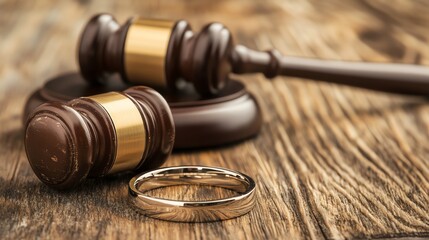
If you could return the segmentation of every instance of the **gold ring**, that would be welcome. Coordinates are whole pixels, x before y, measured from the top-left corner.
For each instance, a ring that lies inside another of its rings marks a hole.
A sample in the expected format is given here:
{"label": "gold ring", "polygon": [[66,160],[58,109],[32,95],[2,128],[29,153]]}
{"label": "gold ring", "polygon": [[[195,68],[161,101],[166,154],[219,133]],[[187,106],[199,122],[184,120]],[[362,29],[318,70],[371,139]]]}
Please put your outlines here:
{"label": "gold ring", "polygon": [[[229,219],[241,216],[249,212],[253,207],[255,203],[255,194],[256,186],[254,180],[245,174],[235,171],[217,167],[195,166],[179,166],[175,167],[167,167],[147,172],[132,178],[129,183],[129,191],[130,203],[141,213],[149,217],[170,221],[183,222],[209,222]],[[232,190],[240,194],[237,196],[220,199],[204,201],[184,201],[158,198],[146,195],[144,193],[151,190],[168,186],[181,185],[190,185],[208,185]]]}

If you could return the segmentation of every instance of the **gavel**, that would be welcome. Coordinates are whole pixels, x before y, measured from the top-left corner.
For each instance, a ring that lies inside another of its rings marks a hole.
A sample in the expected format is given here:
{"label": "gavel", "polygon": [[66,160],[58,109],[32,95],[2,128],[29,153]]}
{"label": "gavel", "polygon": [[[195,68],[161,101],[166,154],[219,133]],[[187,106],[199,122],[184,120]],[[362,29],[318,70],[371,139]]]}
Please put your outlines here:
{"label": "gavel", "polygon": [[173,118],[167,103],[162,96],[152,89],[140,86],[127,89],[123,92],[112,92],[86,97],[79,98],[63,104],[58,102],[46,103],[38,107],[29,117],[26,124],[25,137],[25,146],[28,159],[33,170],[39,179],[50,187],[57,189],[66,189],[74,187],[87,177],[99,177],[125,171],[140,171],[156,168],[163,164],[173,149],[175,133]]}
{"label": "gavel", "polygon": [[394,93],[417,95],[429,95],[429,68],[414,65],[400,64],[354,62],[322,60],[284,56],[277,50],[261,51],[255,51],[241,45],[234,45],[231,33],[225,26],[219,23],[212,23],[207,25],[198,33],[193,32],[188,22],[182,20],[178,21],[152,20],[138,17],[130,19],[120,26],[113,16],[106,14],[95,15],[88,23],[81,36],[78,51],[78,59],[82,75],[87,81],[102,83],[110,74],[120,73],[122,79],[131,83],[158,88],[167,88],[173,91],[178,91],[187,83],[192,84],[198,93],[204,96],[212,96],[217,94],[225,85],[229,79],[227,74],[262,73],[269,79],[279,75],[329,82]]}

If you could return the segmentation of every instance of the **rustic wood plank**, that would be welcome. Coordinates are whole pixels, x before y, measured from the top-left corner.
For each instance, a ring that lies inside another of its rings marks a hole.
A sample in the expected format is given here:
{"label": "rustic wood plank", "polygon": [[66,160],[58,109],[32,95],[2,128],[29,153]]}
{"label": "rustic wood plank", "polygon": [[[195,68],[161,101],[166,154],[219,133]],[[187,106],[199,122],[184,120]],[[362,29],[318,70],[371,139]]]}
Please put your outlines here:
{"label": "rustic wood plank", "polygon": [[[37,1],[4,1],[0,2],[0,157],[0,239],[43,238],[124,238],[128,239],[145,238],[191,239],[202,238],[331,238],[335,239],[350,238],[429,237],[429,106],[427,100],[372,92],[364,90],[296,79],[277,78],[270,82],[257,75],[238,77],[258,99],[264,114],[264,126],[258,137],[240,143],[219,148],[175,153],[165,165],[197,164],[227,167],[245,172],[254,177],[258,185],[258,204],[248,215],[228,221],[203,224],[170,223],[141,216],[126,205],[127,184],[130,174],[90,180],[77,189],[67,192],[55,192],[41,184],[32,173],[24,152],[21,116],[26,97],[48,78],[63,72],[77,70],[75,59],[75,46],[80,30],[91,15],[98,12],[112,12],[122,21],[134,14],[162,18],[187,18],[197,30],[208,21],[221,21],[229,27],[236,37],[236,41],[261,50],[274,47],[290,55],[337,59],[429,64],[428,2],[423,0],[333,1],[306,0],[302,1],[243,1],[78,1],[57,2],[45,0]],[[217,189],[198,189],[191,187],[153,192],[163,196],[186,198],[228,194]]]}

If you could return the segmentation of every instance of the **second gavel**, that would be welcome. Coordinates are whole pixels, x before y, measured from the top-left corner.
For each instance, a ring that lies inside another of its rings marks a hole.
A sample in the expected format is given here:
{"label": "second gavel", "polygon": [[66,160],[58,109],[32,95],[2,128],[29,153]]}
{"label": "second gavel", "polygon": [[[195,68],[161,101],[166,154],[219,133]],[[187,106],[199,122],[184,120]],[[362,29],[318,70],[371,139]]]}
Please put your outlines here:
{"label": "second gavel", "polygon": [[125,171],[142,171],[156,168],[162,165],[172,151],[175,137],[175,130],[173,118],[168,104],[160,94],[152,89],[142,86],[136,86],[121,92],[111,92],[90,96],[75,99],[66,103],[56,102],[45,103],[34,110],[26,122],[25,137],[25,146],[28,159],[33,170],[40,180],[52,188],[61,189],[68,189],[77,185],[87,177],[99,177]]}
{"label": "second gavel", "polygon": [[184,84],[191,83],[199,94],[206,96],[216,95],[225,85],[229,79],[227,74],[232,73],[240,74],[261,72],[268,78],[282,75],[335,83],[388,92],[417,95],[429,95],[429,69],[421,66],[402,64],[372,63],[322,60],[284,56],[277,50],[263,51],[255,51],[241,45],[234,45],[230,31],[220,23],[212,23],[207,25],[198,33],[194,33],[188,23],[183,20],[178,21],[150,20],[142,18],[131,18],[121,26],[110,14],[101,14],[93,17],[86,26],[81,36],[78,52],[78,58],[81,72],[86,80],[101,83],[111,74],[120,73],[122,79],[131,83],[159,88],[168,88],[174,91],[179,91]]}

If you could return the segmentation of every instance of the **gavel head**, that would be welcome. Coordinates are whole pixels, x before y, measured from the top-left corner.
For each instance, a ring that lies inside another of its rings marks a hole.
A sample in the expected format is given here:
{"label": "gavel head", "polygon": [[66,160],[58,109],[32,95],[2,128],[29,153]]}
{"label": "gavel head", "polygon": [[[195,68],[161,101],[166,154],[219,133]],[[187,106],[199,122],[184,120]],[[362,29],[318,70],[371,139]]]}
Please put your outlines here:
{"label": "gavel head", "polygon": [[65,189],[73,187],[87,177],[98,177],[119,172],[131,170],[139,171],[155,168],[162,165],[171,152],[173,147],[175,132],[174,124],[171,112],[165,100],[155,91],[146,87],[133,87],[121,93],[113,92],[75,99],[65,104],[59,103],[46,103],[37,108],[30,116],[26,124],[25,137],[25,146],[28,159],[33,170],[40,180],[51,187],[58,189]]}
{"label": "gavel head", "polygon": [[86,26],[81,36],[78,52],[78,56],[81,72],[86,80],[101,83],[109,74],[120,73],[123,79],[134,84],[145,85],[157,88],[167,88],[177,91],[187,82],[193,84],[198,93],[204,96],[217,94],[223,87],[228,79],[228,75],[231,71],[231,50],[233,46],[232,38],[229,30],[219,23],[212,23],[203,28],[200,33],[194,34],[187,22],[182,20],[177,22],[136,18],[129,19],[122,27],[111,15],[101,14],[93,17]]}

